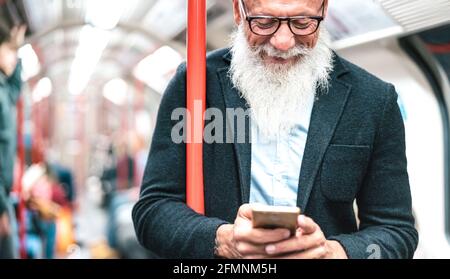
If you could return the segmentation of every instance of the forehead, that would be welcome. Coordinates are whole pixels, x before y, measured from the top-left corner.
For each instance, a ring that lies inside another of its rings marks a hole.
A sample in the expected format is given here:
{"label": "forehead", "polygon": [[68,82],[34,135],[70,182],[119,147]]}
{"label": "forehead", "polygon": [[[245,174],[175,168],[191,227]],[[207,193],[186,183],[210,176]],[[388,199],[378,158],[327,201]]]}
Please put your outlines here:
{"label": "forehead", "polygon": [[272,13],[292,13],[305,12],[309,12],[313,13],[317,12],[321,5],[324,0],[244,0],[245,4],[250,8],[252,12],[259,13],[269,12]]}

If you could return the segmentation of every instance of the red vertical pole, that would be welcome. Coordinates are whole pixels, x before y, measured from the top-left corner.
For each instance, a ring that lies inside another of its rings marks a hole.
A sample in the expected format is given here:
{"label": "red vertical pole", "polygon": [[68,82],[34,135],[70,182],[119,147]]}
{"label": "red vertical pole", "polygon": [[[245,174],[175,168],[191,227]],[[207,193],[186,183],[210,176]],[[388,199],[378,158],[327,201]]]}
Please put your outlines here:
{"label": "red vertical pole", "polygon": [[187,51],[188,55],[187,62],[187,108],[189,116],[187,122],[187,136],[188,142],[186,146],[187,166],[186,180],[187,196],[187,204],[195,211],[200,214],[205,214],[204,205],[203,164],[203,130],[204,126],[203,117],[205,109],[206,95],[206,0],[188,0],[188,28]]}

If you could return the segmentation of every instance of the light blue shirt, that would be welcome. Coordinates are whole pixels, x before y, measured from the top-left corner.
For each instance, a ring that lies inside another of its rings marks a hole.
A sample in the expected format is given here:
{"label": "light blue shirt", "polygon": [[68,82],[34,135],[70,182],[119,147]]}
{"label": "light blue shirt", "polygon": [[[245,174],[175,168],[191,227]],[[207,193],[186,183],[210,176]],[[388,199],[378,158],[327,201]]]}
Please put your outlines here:
{"label": "light blue shirt", "polygon": [[267,205],[286,206],[297,206],[297,200],[300,172],[301,167],[308,134],[312,108],[312,103],[309,108],[303,113],[299,113],[299,117],[295,126],[289,134],[284,136],[280,136],[276,139],[271,141],[263,140],[258,132],[258,128],[254,120],[251,125],[252,131],[251,185],[250,194],[250,203],[258,203]]}

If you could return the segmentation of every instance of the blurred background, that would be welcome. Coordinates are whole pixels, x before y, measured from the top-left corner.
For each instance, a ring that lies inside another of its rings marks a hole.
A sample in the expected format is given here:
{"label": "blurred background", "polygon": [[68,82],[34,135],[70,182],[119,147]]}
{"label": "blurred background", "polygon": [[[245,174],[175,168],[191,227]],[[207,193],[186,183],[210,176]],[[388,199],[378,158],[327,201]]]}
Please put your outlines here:
{"label": "blurred background", "polygon": [[[22,77],[25,83],[17,108],[19,140],[13,193],[19,225],[23,258],[153,258],[152,254],[140,247],[136,240],[131,218],[131,209],[137,198],[161,96],[177,67],[186,58],[186,0],[0,0],[0,20],[10,26],[24,23],[28,26],[25,44],[19,51],[23,67]],[[421,241],[415,258],[450,258],[450,86],[450,0],[331,0],[328,19],[325,24],[333,39],[333,47],[339,54],[381,78],[395,85],[400,96],[399,103],[406,125],[407,137],[407,151],[414,209]],[[208,0],[208,50],[229,46],[229,36],[234,27],[230,0]],[[46,201],[23,201],[22,194],[46,191],[51,192]]]}

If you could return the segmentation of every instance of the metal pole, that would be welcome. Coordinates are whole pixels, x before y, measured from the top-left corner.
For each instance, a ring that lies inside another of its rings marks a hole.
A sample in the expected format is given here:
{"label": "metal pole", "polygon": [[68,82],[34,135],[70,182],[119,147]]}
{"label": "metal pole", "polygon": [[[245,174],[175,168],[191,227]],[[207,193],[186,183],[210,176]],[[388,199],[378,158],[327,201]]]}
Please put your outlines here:
{"label": "metal pole", "polygon": [[188,0],[188,24],[187,47],[188,51],[187,66],[187,109],[190,116],[187,120],[187,137],[188,141],[186,145],[186,163],[187,167],[186,180],[186,192],[187,204],[195,211],[200,214],[205,214],[204,205],[203,164],[203,142],[204,116],[206,97],[206,0]]}

